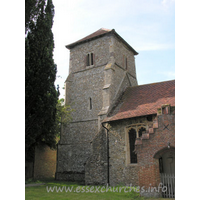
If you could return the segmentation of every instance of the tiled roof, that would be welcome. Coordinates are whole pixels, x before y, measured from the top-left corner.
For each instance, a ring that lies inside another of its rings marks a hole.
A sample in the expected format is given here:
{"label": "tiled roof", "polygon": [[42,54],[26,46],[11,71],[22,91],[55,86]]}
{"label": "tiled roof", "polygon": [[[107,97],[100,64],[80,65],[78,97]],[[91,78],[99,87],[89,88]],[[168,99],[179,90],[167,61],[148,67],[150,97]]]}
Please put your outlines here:
{"label": "tiled roof", "polygon": [[112,31],[113,30],[102,28],[93,33],[75,42],[71,44],[67,45],[66,44],[66,48],[70,49],[77,45],[78,44],[79,44],[86,41],[90,40],[103,35],[107,33]]}
{"label": "tiled roof", "polygon": [[117,120],[130,118],[147,115],[154,114],[158,113],[157,112],[157,108],[159,108],[164,104],[170,104],[171,106],[175,106],[175,80],[171,80],[173,81],[168,81],[162,82],[143,85],[128,87],[125,91],[121,98],[116,104],[116,105],[111,111],[107,118],[104,119],[103,122],[113,121]]}
{"label": "tiled roof", "polygon": [[75,42],[65,46],[66,48],[71,49],[77,45],[78,45],[85,42],[96,39],[96,38],[101,37],[107,34],[111,33],[113,34],[119,39],[132,51],[133,51],[134,55],[136,55],[139,53],[137,52],[123,39],[120,35],[116,33],[115,29],[111,29],[113,30],[109,29],[102,28],[93,33]]}

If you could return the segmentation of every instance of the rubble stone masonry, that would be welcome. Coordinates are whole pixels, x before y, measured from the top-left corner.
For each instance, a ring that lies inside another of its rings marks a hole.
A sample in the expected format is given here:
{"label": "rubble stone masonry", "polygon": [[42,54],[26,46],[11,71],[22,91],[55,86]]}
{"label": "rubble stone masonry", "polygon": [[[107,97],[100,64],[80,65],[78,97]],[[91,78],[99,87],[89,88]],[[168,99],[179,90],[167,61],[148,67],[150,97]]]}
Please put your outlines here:
{"label": "rubble stone masonry", "polygon": [[[69,75],[65,84],[66,92],[65,103],[71,106],[75,110],[72,114],[73,121],[66,127],[64,127],[61,135],[61,139],[58,145],[58,154],[56,178],[60,179],[80,181],[85,181],[85,166],[87,161],[92,155],[94,147],[94,143],[93,140],[97,137],[98,133],[101,134],[100,127],[101,129],[101,122],[106,116],[110,108],[110,106],[125,88],[132,85],[137,85],[137,82],[135,72],[135,62],[134,55],[114,34],[108,34],[106,35],[87,42],[82,43],[74,47],[70,51],[70,58]],[[87,67],[87,56],[89,53],[93,53],[93,65]],[[87,174],[88,181],[90,179],[88,173]],[[127,56],[127,63],[125,63],[125,59]],[[105,178],[100,179],[105,182]],[[125,67],[124,63],[127,64]],[[92,104],[92,110],[91,107],[91,102]]]}

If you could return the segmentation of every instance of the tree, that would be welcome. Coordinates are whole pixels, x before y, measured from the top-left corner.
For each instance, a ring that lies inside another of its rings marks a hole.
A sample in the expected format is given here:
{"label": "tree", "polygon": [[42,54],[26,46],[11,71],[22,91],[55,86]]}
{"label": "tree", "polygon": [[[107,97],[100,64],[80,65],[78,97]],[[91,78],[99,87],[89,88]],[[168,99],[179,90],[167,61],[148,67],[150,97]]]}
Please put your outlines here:
{"label": "tree", "polygon": [[57,130],[57,134],[58,138],[60,138],[61,132],[61,128],[67,126],[68,123],[72,120],[71,113],[73,111],[75,111],[68,105],[64,106],[64,99],[62,98],[58,100],[56,108],[57,108],[56,119]]}
{"label": "tree", "polygon": [[36,20],[38,16],[39,12],[39,10],[40,6],[39,6],[42,1],[43,0],[25,0],[25,34],[28,31],[30,23],[32,22],[30,21]]}
{"label": "tree", "polygon": [[58,92],[55,87],[54,84],[56,78],[57,68],[54,62],[53,57],[54,42],[52,30],[51,30],[53,23],[54,12],[54,8],[52,0],[48,0],[47,5],[45,0],[38,0],[37,7],[38,5],[37,13],[37,17],[32,17],[28,24],[29,29],[25,39],[25,141],[26,159],[32,159],[33,151],[34,147],[41,143],[45,143],[51,148],[56,148],[56,136],[57,132],[56,119],[56,108],[58,97]]}

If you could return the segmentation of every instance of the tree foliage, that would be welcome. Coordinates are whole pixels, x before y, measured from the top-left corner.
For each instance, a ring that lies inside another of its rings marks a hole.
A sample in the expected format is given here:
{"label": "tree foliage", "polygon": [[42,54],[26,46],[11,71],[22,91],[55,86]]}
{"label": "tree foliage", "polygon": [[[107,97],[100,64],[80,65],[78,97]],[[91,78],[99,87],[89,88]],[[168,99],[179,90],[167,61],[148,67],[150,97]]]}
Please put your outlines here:
{"label": "tree foliage", "polygon": [[40,7],[39,5],[41,4],[42,0],[25,0],[25,33],[29,30],[29,26],[32,21],[36,21],[38,16]]}
{"label": "tree foliage", "polygon": [[68,105],[64,105],[64,100],[63,98],[58,100],[56,108],[57,108],[56,119],[57,130],[57,134],[58,138],[60,137],[61,133],[61,128],[67,126],[68,123],[72,120],[71,113],[73,111],[75,111]]}
{"label": "tree foliage", "polygon": [[[54,42],[52,30],[51,30],[53,23],[54,12],[54,8],[52,0],[48,0],[47,5],[45,0],[32,0],[25,3],[29,2],[32,7],[26,12],[26,17],[25,28],[27,24],[28,30],[25,40],[25,137],[26,159],[30,158],[31,153],[35,146],[43,142],[52,148],[56,148],[56,136],[57,132],[56,119],[56,108],[58,97],[58,92],[55,87],[54,84],[56,78],[57,68],[54,62],[53,57]],[[36,11],[37,15],[33,15]]]}

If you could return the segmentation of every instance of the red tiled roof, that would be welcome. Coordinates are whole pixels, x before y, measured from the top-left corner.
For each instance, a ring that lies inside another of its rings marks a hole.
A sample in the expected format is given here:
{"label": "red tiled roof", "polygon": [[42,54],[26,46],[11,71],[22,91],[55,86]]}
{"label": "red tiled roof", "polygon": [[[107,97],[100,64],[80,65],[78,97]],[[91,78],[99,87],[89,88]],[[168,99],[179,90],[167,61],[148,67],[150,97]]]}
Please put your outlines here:
{"label": "red tiled roof", "polygon": [[125,91],[120,100],[115,107],[110,113],[107,118],[104,119],[103,122],[113,121],[117,120],[130,118],[147,115],[154,114],[158,113],[157,112],[157,108],[159,108],[164,104],[170,104],[171,106],[175,106],[175,80],[171,80],[173,81],[168,81],[162,82],[143,85],[128,87]]}
{"label": "red tiled roof", "polygon": [[102,28],[93,33],[75,42],[65,46],[66,48],[71,49],[77,45],[91,40],[95,39],[99,37],[101,37],[109,33],[112,33],[113,34],[125,44],[126,44],[128,48],[132,51],[133,51],[134,55],[136,55],[139,53],[137,52],[123,39],[120,35],[116,33],[115,29],[111,29],[113,30],[109,29]]}

